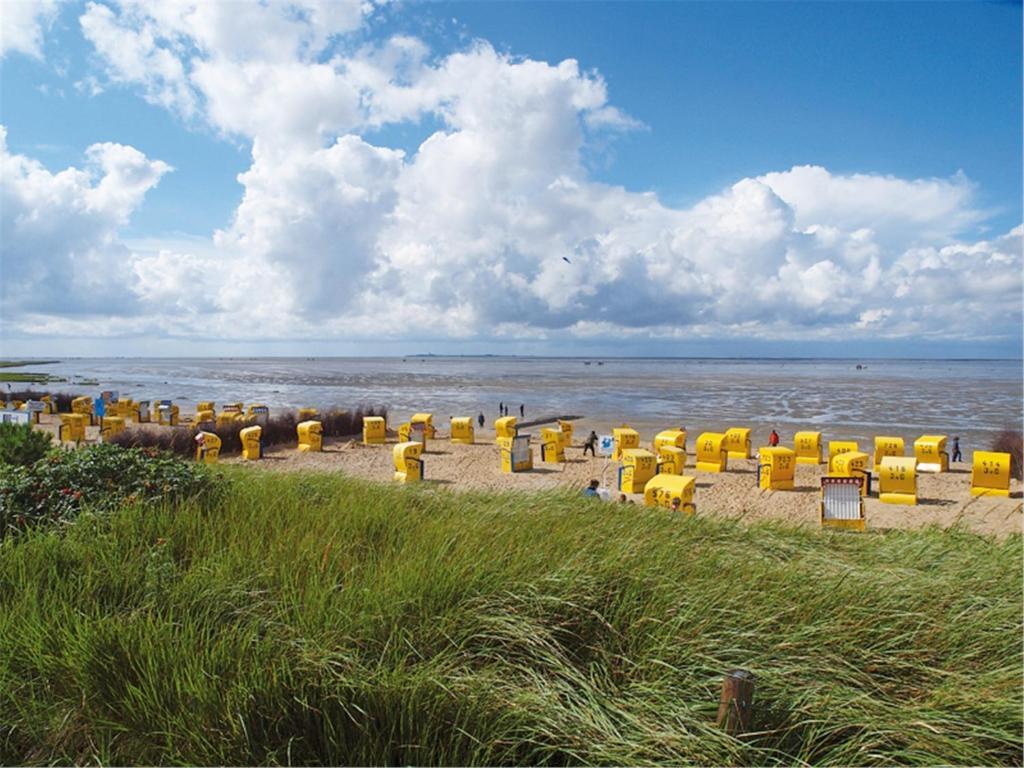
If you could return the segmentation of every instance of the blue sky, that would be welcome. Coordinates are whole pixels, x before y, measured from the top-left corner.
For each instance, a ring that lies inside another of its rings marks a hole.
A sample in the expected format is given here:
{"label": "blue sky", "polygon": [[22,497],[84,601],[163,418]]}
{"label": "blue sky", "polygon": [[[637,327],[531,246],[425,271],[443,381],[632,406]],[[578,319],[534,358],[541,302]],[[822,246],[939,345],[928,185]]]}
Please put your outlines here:
{"label": "blue sky", "polygon": [[[880,354],[1019,355],[1021,342],[1021,6],[1013,3],[401,3],[328,17],[311,4],[251,5],[230,20],[199,12],[173,17],[156,6],[25,3],[5,34],[0,111],[12,172],[5,173],[3,342],[11,354],[88,349],[91,353],[360,353],[380,351],[726,354],[829,354],[838,344]],[[122,274],[121,292],[97,288],[88,300],[70,301],[52,286],[70,271],[79,286],[108,269]],[[241,332],[235,320],[250,291],[274,293]],[[265,45],[240,50],[230,24],[256,29]],[[68,191],[58,173],[88,167],[87,148],[95,145],[91,169]],[[284,96],[259,103],[275,80]],[[95,204],[100,186],[118,191]],[[20,224],[53,217],[53,226]]]}

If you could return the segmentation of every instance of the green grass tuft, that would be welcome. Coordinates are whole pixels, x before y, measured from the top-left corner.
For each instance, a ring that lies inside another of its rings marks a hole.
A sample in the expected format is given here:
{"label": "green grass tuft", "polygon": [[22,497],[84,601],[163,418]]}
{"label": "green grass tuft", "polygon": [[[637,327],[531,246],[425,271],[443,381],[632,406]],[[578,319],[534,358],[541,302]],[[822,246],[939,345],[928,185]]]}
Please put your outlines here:
{"label": "green grass tuft", "polygon": [[[31,532],[0,547],[0,758],[6,763],[650,764],[1021,764],[1021,537],[999,541],[959,531],[926,530],[861,535],[693,518],[626,505],[584,503],[573,495],[456,494],[425,487],[389,487],[328,475],[281,475],[234,468],[218,505],[132,506],[112,515],[83,515],[62,534]],[[713,728],[722,674],[737,666],[756,673],[755,733],[734,739]]]}

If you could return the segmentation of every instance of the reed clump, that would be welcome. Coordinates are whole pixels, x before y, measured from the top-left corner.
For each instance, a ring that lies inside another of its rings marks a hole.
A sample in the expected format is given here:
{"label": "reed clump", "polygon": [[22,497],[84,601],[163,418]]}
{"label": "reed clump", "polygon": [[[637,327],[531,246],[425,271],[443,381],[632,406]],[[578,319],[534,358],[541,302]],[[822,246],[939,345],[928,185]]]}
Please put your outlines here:
{"label": "reed clump", "polygon": [[1011,460],[1011,476],[1019,480],[1024,479],[1024,435],[1020,430],[1004,429],[993,440],[991,450],[1010,454]]}
{"label": "reed clump", "polygon": [[[158,429],[136,427],[130,427],[110,438],[110,442],[124,447],[139,448],[153,448],[186,457],[194,455],[196,450],[195,436],[199,430],[191,426],[166,427]],[[357,408],[350,411],[329,411],[319,417],[323,425],[323,436],[328,437],[343,437],[361,434],[363,416],[386,416],[386,410],[381,408]],[[297,412],[274,415],[263,424],[261,436],[264,446],[297,445]],[[240,431],[256,422],[239,421],[224,425],[207,424],[203,430],[217,435],[221,440],[221,455],[231,455],[241,453]]]}
{"label": "reed clump", "polygon": [[[1021,537],[994,540],[959,530],[931,529],[857,535],[762,523],[750,524],[595,502],[562,492],[537,495],[454,493],[432,487],[391,487],[325,474],[256,473],[225,467],[225,486],[212,506],[194,502],[129,504],[114,514],[81,515],[62,533],[32,531],[0,547],[0,754],[4,763],[211,764],[386,764],[1021,765]],[[713,727],[722,675],[737,667],[756,675],[752,732],[735,738]]]}

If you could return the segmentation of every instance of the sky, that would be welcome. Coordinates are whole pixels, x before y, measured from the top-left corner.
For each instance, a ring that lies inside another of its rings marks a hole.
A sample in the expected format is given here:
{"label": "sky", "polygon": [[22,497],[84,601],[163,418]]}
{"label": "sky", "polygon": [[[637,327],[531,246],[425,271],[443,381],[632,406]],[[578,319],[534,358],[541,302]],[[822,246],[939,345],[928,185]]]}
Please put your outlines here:
{"label": "sky", "polygon": [[3,357],[67,355],[245,355],[510,354],[795,356],[1020,357],[1022,341],[1022,16],[1020,3],[346,2],[327,0],[246,2],[5,0],[0,11],[0,341]]}

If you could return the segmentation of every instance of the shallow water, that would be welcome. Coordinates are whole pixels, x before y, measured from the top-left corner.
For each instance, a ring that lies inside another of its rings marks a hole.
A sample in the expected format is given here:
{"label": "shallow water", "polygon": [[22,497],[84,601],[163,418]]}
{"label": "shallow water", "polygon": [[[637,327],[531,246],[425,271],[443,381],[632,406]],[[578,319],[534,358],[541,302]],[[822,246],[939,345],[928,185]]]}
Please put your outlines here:
{"label": "shallow water", "polygon": [[262,402],[274,407],[384,405],[398,418],[421,409],[435,413],[439,421],[450,415],[484,413],[489,420],[496,416],[499,402],[511,403],[516,414],[520,403],[525,404],[527,418],[544,414],[579,414],[596,421],[698,426],[736,422],[763,429],[806,426],[855,438],[890,433],[912,435],[933,432],[962,435],[965,443],[980,445],[1006,425],[1019,428],[1024,417],[1022,360],[977,360],[628,359],[408,357],[404,358],[280,358],[68,359],[56,364],[7,370],[38,370],[74,379],[96,379],[96,386],[50,385],[51,389],[90,392],[109,389],[137,399],[172,399],[182,403],[186,412],[199,400]]}

